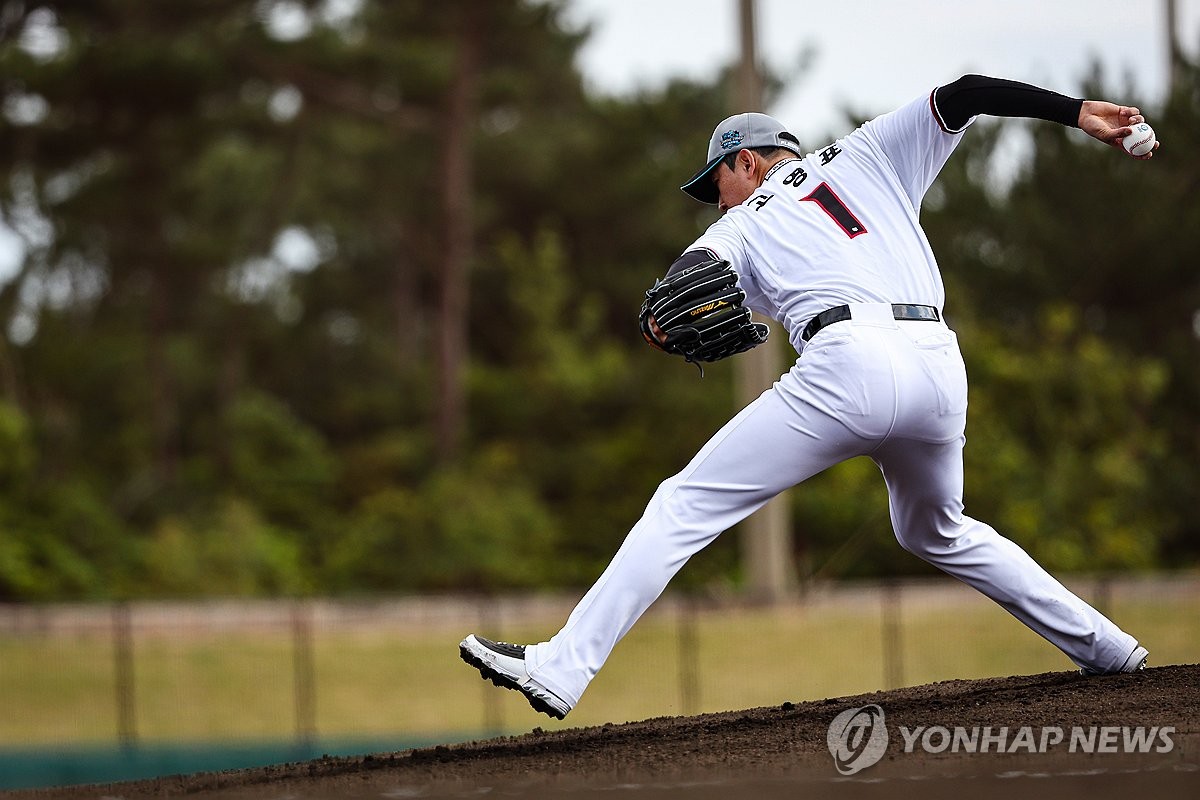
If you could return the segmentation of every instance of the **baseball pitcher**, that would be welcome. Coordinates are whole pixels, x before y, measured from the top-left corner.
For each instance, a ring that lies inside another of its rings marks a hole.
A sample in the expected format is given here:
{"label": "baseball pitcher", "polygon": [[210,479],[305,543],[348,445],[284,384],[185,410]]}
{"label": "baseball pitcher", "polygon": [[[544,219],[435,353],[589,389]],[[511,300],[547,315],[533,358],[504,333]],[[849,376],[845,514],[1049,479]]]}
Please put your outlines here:
{"label": "baseball pitcher", "polygon": [[944,290],[939,266],[918,220],[922,199],[973,120],[980,115],[1035,118],[1078,128],[1124,155],[1121,143],[1144,118],[1137,108],[1074,98],[1017,82],[969,74],[866,123],[848,135],[807,155],[783,123],[762,113],[740,113],[721,122],[712,133],[704,166],[681,188],[692,197],[723,212],[648,292],[640,314],[641,333],[652,346],[698,363],[741,353],[766,339],[767,327],[751,320],[751,311],[780,320],[800,356],[790,370],[714,435],[682,471],[662,483],[609,565],[555,636],[527,647],[469,635],[459,645],[462,658],[499,686],[521,691],[536,710],[560,719],[570,712],[616,645],[691,556],[782,491],[846,459],[865,455],[877,464],[887,485],[892,525],[902,547],[979,590],[1064,652],[1087,675],[1141,670],[1148,654],[1138,641],[1064,587],[1017,545],[963,511],[963,453],[968,384],[955,333],[943,318]]}

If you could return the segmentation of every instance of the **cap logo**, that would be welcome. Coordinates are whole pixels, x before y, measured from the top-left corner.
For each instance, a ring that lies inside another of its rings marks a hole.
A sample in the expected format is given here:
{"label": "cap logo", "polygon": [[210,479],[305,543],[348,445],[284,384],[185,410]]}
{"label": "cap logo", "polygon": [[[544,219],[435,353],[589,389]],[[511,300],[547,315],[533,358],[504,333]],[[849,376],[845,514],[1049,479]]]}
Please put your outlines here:
{"label": "cap logo", "polygon": [[744,138],[741,132],[735,129],[724,132],[721,136],[721,145],[722,149],[727,150],[740,146]]}

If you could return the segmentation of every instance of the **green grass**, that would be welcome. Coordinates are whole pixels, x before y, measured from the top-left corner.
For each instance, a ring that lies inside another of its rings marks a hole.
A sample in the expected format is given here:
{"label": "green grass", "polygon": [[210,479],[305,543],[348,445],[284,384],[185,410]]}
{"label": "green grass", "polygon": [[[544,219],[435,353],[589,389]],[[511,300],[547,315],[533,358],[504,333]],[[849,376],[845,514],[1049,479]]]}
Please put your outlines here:
{"label": "green grass", "polygon": [[[526,731],[537,725],[546,730],[843,696],[886,688],[895,674],[885,672],[883,612],[879,601],[803,604],[777,609],[716,609],[697,615],[690,658],[680,654],[680,615],[666,607],[653,609],[621,643],[567,722],[555,722],[533,713],[519,695],[493,688],[457,659],[457,639],[476,625],[402,627],[384,626],[368,631],[315,630],[315,731],[320,738],[393,737],[406,740]],[[136,732],[141,741],[277,740],[295,736],[294,649],[289,629],[229,633],[176,631],[136,635],[134,654]],[[113,646],[105,635],[50,636],[0,636],[0,747],[114,742],[117,728]],[[903,595],[899,611],[899,652],[893,654],[901,685],[1071,669],[1067,658],[1001,610],[965,589],[936,601]],[[1113,618],[1150,648],[1153,665],[1200,662],[1200,620],[1194,591],[1157,598],[1143,594],[1114,603]],[[562,620],[538,620],[488,633],[518,642],[545,639]]]}

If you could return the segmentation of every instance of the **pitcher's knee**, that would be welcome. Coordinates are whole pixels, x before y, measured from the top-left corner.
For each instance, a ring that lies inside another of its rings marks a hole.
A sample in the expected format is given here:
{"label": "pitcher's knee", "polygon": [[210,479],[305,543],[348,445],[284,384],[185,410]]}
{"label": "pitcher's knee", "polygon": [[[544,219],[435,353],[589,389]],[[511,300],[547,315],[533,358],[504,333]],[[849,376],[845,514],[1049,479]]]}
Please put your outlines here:
{"label": "pitcher's knee", "polygon": [[956,550],[971,546],[982,533],[980,524],[966,517],[954,517],[943,514],[932,514],[907,520],[902,524],[894,524],[894,532],[899,543],[906,550],[924,559],[933,561],[950,550]]}

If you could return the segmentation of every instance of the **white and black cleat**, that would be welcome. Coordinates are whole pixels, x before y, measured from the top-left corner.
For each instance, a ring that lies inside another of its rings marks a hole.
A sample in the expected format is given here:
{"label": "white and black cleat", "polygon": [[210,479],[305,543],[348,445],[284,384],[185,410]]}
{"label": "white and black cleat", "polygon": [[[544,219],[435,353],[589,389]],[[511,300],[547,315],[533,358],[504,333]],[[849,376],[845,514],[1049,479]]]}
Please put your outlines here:
{"label": "white and black cleat", "polygon": [[1088,676],[1095,676],[1109,674],[1131,673],[1140,671],[1145,669],[1148,656],[1148,651],[1145,647],[1137,646],[1119,669],[1108,672],[1081,667],[1079,671],[1081,675]]}
{"label": "white and black cleat", "polygon": [[493,641],[471,633],[460,644],[460,656],[465,662],[479,670],[483,678],[500,687],[520,691],[535,710],[561,720],[570,712],[571,706],[530,677],[525,667],[525,646]]}

